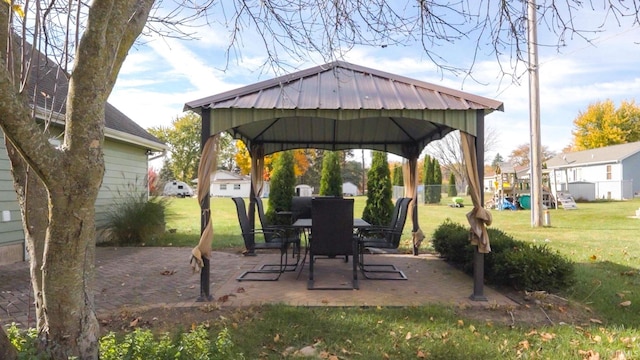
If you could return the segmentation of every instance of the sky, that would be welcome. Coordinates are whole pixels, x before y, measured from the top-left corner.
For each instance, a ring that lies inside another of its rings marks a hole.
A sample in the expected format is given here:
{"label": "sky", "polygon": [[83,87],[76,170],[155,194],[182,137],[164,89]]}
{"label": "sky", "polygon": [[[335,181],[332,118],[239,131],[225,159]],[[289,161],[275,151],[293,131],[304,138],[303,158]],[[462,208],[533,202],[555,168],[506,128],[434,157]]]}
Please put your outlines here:
{"label": "sky", "polygon": [[[265,59],[264,50],[258,46],[247,46],[255,41],[255,34],[247,33],[238,49],[239,57],[232,57],[227,67],[224,54],[228,44],[227,34],[219,29],[197,28],[200,40],[181,40],[154,36],[145,38],[145,42],[132,47],[122,68],[109,102],[145,129],[157,126],[169,126],[173,120],[181,116],[184,103],[278,76],[271,68],[262,66]],[[622,100],[635,101],[640,95],[640,26],[607,24],[601,32],[590,35],[591,44],[575,38],[559,51],[554,47],[539,47],[540,116],[542,145],[555,152],[559,152],[572,142],[573,120],[591,104],[610,99],[618,106]],[[491,56],[477,58],[471,78],[441,71],[427,58],[419,47],[388,46],[384,48],[355,47],[340,59],[348,62],[432,83],[498,100],[504,103],[504,112],[494,112],[485,118],[486,124],[496,135],[496,142],[486,158],[489,163],[498,152],[506,159],[511,151],[530,140],[529,98],[529,82],[525,73],[517,84],[501,77],[496,58]],[[470,61],[471,51],[465,44],[453,43],[435,50],[452,65],[462,66]],[[303,60],[285,59],[299,70],[325,63],[318,55],[311,55]],[[543,27],[538,34],[539,42],[551,41],[552,37]]]}

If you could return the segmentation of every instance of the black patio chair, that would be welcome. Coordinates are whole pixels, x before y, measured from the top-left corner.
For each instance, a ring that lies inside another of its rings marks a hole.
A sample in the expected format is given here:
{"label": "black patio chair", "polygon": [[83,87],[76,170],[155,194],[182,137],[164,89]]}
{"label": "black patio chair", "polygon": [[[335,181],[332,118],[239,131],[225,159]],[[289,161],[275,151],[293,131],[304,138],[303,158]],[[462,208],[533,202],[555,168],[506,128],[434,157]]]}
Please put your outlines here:
{"label": "black patio chair", "polygon": [[371,280],[408,280],[403,271],[399,269],[393,264],[367,264],[365,261],[365,253],[374,254],[390,254],[397,253],[403,230],[408,214],[408,207],[413,198],[400,198],[396,202],[390,223],[385,227],[380,227],[374,226],[370,228],[363,229],[360,233],[360,237],[358,241],[358,253],[360,258],[359,265],[364,277]]}
{"label": "black patio chair", "polygon": [[[357,238],[353,231],[353,209],[354,203],[353,199],[329,198],[312,199],[312,225],[309,243],[309,277],[307,289],[312,290],[318,289],[329,290],[347,290],[358,289],[357,268]],[[315,271],[314,263],[317,256],[328,256],[329,258],[340,255],[348,256],[353,255],[352,287],[315,287],[314,283]]]}
{"label": "black patio chair", "polygon": [[[290,227],[292,226],[271,224],[267,218],[264,210],[264,206],[261,197],[255,197],[255,201],[259,219],[262,230],[267,230],[264,234],[266,242],[270,242],[272,237],[285,235],[287,237],[300,239],[300,230]],[[300,241],[296,241],[292,244],[294,245],[292,256],[299,256],[300,250]],[[268,267],[274,265],[264,265],[263,267]],[[286,270],[290,272],[290,269]]]}
{"label": "black patio chair", "polygon": [[[256,249],[280,250],[280,264],[265,264],[258,270],[251,270],[243,272],[236,280],[241,281],[245,281],[249,280],[256,281],[273,281],[278,280],[281,274],[286,271],[294,271],[298,265],[299,259],[299,250],[295,263],[291,264],[288,263],[288,249],[293,248],[293,256],[295,256],[295,249],[300,247],[300,240],[298,236],[289,234],[285,228],[251,229],[250,222],[246,211],[246,207],[243,199],[239,197],[232,198],[236,206],[240,226],[247,252],[254,253]],[[273,276],[267,277],[252,277],[251,274],[274,274]],[[255,242],[255,235],[261,236],[266,240],[263,242]]]}

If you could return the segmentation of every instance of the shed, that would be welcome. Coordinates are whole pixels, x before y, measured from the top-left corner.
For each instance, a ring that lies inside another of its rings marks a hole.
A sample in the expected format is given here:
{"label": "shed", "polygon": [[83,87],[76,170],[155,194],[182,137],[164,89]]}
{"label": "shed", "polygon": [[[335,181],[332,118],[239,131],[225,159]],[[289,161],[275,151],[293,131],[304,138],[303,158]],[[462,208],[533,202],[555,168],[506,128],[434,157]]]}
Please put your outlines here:
{"label": "shed", "polygon": [[359,195],[359,190],[357,186],[351,182],[346,182],[342,184],[342,190],[343,196],[354,196]]}

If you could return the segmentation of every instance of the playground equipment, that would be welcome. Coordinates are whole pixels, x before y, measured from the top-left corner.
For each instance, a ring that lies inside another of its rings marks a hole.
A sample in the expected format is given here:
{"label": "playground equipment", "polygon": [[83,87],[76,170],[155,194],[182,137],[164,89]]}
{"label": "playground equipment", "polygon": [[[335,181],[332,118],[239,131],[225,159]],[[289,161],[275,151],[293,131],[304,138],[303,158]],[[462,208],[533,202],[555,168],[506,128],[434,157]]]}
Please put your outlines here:
{"label": "playground equipment", "polygon": [[[495,173],[492,185],[493,194],[492,199],[485,204],[485,207],[503,210],[531,209],[531,188],[529,179],[528,168],[522,167],[518,169],[514,166],[508,163],[501,163],[494,168]],[[555,207],[555,199],[547,186],[543,186],[542,201],[543,207],[548,208]],[[543,184],[546,182],[543,176]]]}

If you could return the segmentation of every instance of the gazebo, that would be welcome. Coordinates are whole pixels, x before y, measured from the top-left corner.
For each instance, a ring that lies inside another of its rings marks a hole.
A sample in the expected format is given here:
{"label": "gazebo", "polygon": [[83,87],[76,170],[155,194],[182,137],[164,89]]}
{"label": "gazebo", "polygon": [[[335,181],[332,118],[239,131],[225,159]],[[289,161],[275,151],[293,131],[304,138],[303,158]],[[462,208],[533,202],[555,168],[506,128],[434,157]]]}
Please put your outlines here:
{"label": "gazebo", "polygon": [[[254,195],[261,194],[264,156],[276,152],[299,148],[313,148],[329,150],[366,149],[383,151],[403,157],[405,196],[412,197],[411,208],[413,246],[415,255],[424,236],[418,223],[417,202],[417,160],[424,147],[432,141],[440,139],[452,131],[459,130],[474,208],[467,216],[471,227],[471,240],[477,247],[474,263],[474,287],[471,299],[486,300],[483,291],[484,253],[491,251],[485,225],[491,222],[491,215],[483,208],[484,128],[484,116],[496,110],[503,111],[503,104],[499,101],[341,61],[336,61],[186,103],[183,109],[197,112],[202,117],[202,157],[198,179],[209,179],[208,173],[214,171],[219,134],[225,132],[244,142],[252,157],[252,193],[248,216],[254,217]],[[203,181],[197,185],[201,209],[202,236],[199,244],[194,250],[195,259],[201,257],[201,300],[209,299],[209,271],[208,256],[211,250],[212,231],[209,216],[208,184]]]}

